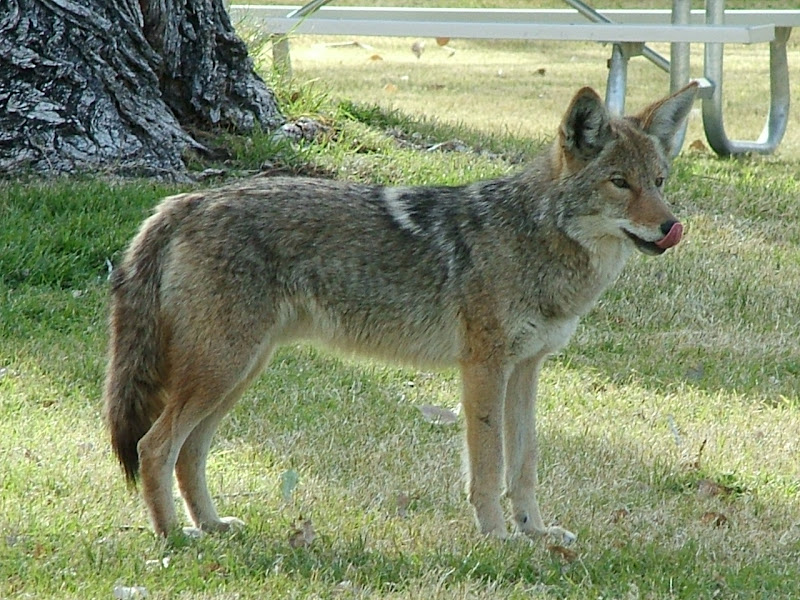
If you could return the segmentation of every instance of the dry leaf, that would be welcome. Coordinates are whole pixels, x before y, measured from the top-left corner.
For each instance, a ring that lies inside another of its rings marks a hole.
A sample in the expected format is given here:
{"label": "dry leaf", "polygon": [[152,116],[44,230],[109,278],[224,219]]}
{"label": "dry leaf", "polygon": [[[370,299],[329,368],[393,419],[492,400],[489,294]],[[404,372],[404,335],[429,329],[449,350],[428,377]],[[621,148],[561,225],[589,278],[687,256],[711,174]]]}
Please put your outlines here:
{"label": "dry leaf", "polygon": [[171,560],[170,556],[166,556],[161,559],[149,559],[145,561],[145,567],[153,569],[166,569],[169,567]]}
{"label": "dry leaf", "polygon": [[458,414],[451,410],[446,408],[426,404],[418,407],[425,420],[431,423],[439,425],[451,425],[458,422]]}
{"label": "dry leaf", "polygon": [[374,48],[370,45],[354,40],[350,40],[352,41],[334,42],[322,44],[322,47],[329,48],[354,47],[370,51]]}
{"label": "dry leaf", "polygon": [[778,540],[781,545],[785,545],[794,544],[800,541],[800,523],[794,523],[788,530],[784,532]]}
{"label": "dry leaf", "polygon": [[546,74],[546,68],[542,67],[536,70],[536,75],[543,76]]}
{"label": "dry leaf", "polygon": [[290,469],[281,474],[281,494],[284,502],[288,503],[291,501],[293,492],[299,481],[299,476],[295,469]]}
{"label": "dry leaf", "polygon": [[698,139],[692,142],[689,146],[689,149],[698,152],[704,153],[708,153],[709,149],[703,141]]}
{"label": "dry leaf", "polygon": [[698,381],[702,379],[704,375],[705,371],[705,367],[702,363],[698,363],[687,370],[685,375],[688,380],[693,381]]}
{"label": "dry leaf", "polygon": [[629,511],[625,508],[620,508],[612,512],[611,517],[611,522],[616,524],[621,522],[625,520],[629,515]]}
{"label": "dry leaf", "polygon": [[398,89],[396,85],[391,83],[387,83],[383,88],[385,92],[392,93],[396,93]]}
{"label": "dry leaf", "polygon": [[148,598],[148,593],[145,587],[139,586],[118,586],[113,587],[113,597],[117,600],[131,600],[143,598]]}
{"label": "dry leaf", "polygon": [[80,457],[84,457],[90,455],[94,450],[94,444],[90,442],[82,442],[77,445],[77,455]]}
{"label": "dry leaf", "polygon": [[421,40],[417,40],[411,45],[411,50],[419,60],[423,52],[425,47],[425,43]]}
{"label": "dry leaf", "polygon": [[435,39],[438,46],[443,46],[447,45],[450,41],[450,37],[436,37]]}
{"label": "dry leaf", "polygon": [[701,516],[701,522],[706,525],[717,527],[727,525],[728,519],[724,514],[711,511],[708,511]]}
{"label": "dry leaf", "polygon": [[704,439],[700,445],[696,457],[694,461],[690,462],[688,466],[696,470],[700,469],[702,462],[702,456],[707,443],[707,439]]}
{"label": "dry leaf", "polygon": [[378,54],[372,54],[369,58],[370,61],[380,61],[384,60],[382,56]]}
{"label": "dry leaf", "polygon": [[226,570],[220,563],[216,562],[211,562],[203,565],[202,570],[205,575],[209,575],[215,573],[225,574]]}
{"label": "dry leaf", "polygon": [[697,487],[699,496],[704,497],[726,496],[727,495],[734,491],[733,488],[722,485],[709,479],[703,479],[698,482]]}
{"label": "dry leaf", "polygon": [[556,544],[552,544],[547,546],[547,550],[555,557],[561,560],[566,563],[570,563],[577,559],[578,555],[577,552]]}
{"label": "dry leaf", "polygon": [[407,494],[401,491],[396,498],[396,503],[397,515],[402,518],[405,518],[411,501],[411,497]]}
{"label": "dry leaf", "polygon": [[289,534],[288,538],[290,546],[295,549],[308,547],[313,542],[316,537],[316,535],[312,521],[309,519],[299,521],[293,525],[293,527]]}

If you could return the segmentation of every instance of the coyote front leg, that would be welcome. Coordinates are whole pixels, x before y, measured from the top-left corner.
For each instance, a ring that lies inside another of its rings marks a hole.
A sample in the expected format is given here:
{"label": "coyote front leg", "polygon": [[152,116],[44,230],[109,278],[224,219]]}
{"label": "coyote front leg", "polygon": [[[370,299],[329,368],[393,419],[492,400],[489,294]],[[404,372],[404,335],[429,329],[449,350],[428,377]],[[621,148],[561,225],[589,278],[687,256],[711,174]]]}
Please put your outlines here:
{"label": "coyote front leg", "polygon": [[501,369],[479,364],[461,364],[463,392],[462,400],[466,424],[466,439],[468,458],[468,491],[469,501],[473,506],[478,524],[482,533],[501,538],[508,537],[501,503],[503,458],[502,438],[503,396],[506,380],[505,372]]}
{"label": "coyote front leg", "polygon": [[538,485],[538,453],[536,427],[536,396],[539,371],[545,354],[520,362],[511,373],[505,395],[504,412],[504,433],[506,481],[506,493],[511,501],[514,521],[519,531],[528,535],[550,535],[560,537],[565,543],[570,543],[576,539],[574,534],[560,527],[544,525],[536,495],[536,489]]}

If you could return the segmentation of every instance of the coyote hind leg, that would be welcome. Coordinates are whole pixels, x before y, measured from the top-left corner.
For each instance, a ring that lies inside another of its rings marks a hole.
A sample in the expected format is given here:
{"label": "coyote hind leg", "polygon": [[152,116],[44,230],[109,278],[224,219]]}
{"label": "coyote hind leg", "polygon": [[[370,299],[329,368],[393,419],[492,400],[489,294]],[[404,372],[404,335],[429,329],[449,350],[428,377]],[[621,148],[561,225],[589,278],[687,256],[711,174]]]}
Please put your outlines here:
{"label": "coyote hind leg", "polygon": [[[187,512],[198,531],[226,531],[233,527],[239,527],[245,525],[240,519],[233,517],[219,517],[207,486],[206,477],[206,463],[213,435],[222,419],[232,408],[253,379],[261,370],[273,352],[269,349],[263,353],[257,365],[251,369],[250,373],[231,390],[213,411],[198,424],[189,435],[183,445],[178,456],[175,471],[180,491],[185,503]],[[187,533],[195,533],[190,528]]]}
{"label": "coyote hind leg", "polygon": [[178,526],[172,491],[172,472],[176,470],[191,517],[205,529],[224,529],[229,525],[217,516],[205,483],[205,464],[212,436],[218,424],[241,394],[248,379],[242,369],[230,364],[210,366],[195,356],[193,360],[184,355],[172,357],[171,363],[185,365],[182,370],[173,372],[167,391],[166,405],[162,413],[138,445],[141,469],[142,493],[155,530],[159,535],[166,536]]}
{"label": "coyote hind leg", "polygon": [[195,414],[189,415],[194,418],[187,418],[187,414],[177,402],[167,406],[145,436],[139,441],[138,448],[140,464],[142,495],[147,506],[153,526],[157,534],[166,537],[176,528],[178,523],[172,494],[172,476],[179,452],[185,440],[204,415]]}
{"label": "coyote hind leg", "polygon": [[188,436],[179,453],[175,468],[178,486],[188,514],[195,526],[196,530],[185,528],[186,533],[193,534],[199,531],[224,531],[236,526],[242,526],[244,522],[234,517],[219,517],[206,483],[206,463],[213,435],[222,419],[228,413],[240,394],[231,394],[216,410],[202,420]]}

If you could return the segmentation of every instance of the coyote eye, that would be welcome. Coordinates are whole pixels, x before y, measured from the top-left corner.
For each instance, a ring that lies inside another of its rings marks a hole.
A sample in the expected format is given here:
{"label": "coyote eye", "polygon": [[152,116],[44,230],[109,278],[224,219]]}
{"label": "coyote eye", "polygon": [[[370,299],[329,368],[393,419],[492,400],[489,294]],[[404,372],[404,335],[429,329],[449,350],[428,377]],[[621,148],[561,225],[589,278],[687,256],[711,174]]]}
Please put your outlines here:
{"label": "coyote eye", "polygon": [[614,177],[609,180],[618,188],[623,189],[627,189],[630,187],[628,183],[624,178],[620,177]]}
{"label": "coyote eye", "polygon": [[663,186],[665,180],[664,177],[657,177],[655,181],[655,182],[656,187],[660,187],[659,188]]}

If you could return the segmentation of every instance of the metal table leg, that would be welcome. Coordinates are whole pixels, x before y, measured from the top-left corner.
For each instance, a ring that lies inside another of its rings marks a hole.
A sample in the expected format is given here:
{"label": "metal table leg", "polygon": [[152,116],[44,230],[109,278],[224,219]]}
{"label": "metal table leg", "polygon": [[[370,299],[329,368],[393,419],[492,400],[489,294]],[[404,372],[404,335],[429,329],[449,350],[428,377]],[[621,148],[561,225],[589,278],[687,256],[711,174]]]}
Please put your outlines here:
{"label": "metal table leg", "polygon": [[[690,81],[690,44],[686,42],[677,42],[670,45],[670,60],[669,64],[670,82],[670,92],[675,93]],[[673,0],[671,22],[675,25],[685,25],[690,24],[691,0]],[[677,155],[683,145],[688,123],[688,119],[676,134],[673,143],[673,152]]]}
{"label": "metal table leg", "polygon": [[[776,27],[776,37],[770,44],[770,107],[765,126],[759,138],[754,141],[730,140],[725,132],[722,105],[723,83],[723,43],[706,43],[704,63],[705,77],[713,83],[713,93],[710,98],[704,98],[702,104],[703,123],[707,140],[716,153],[722,156],[752,152],[767,154],[774,151],[782,139],[788,123],[790,100],[790,94],[787,52],[787,44],[791,31],[791,27]],[[706,0],[706,21],[710,24],[722,24],[724,20],[724,0]]]}
{"label": "metal table leg", "polygon": [[606,90],[605,104],[611,115],[620,116],[624,114],[626,94],[628,62],[630,58],[641,54],[644,44],[635,42],[619,42],[613,44],[611,57],[608,62],[609,71]]}
{"label": "metal table leg", "polygon": [[[292,73],[289,42],[287,36],[281,36],[276,38],[273,43],[273,63],[282,75],[290,78]],[[333,0],[311,0],[306,4],[297,9],[290,12],[287,16],[288,18],[297,17],[303,17],[312,14]]]}

